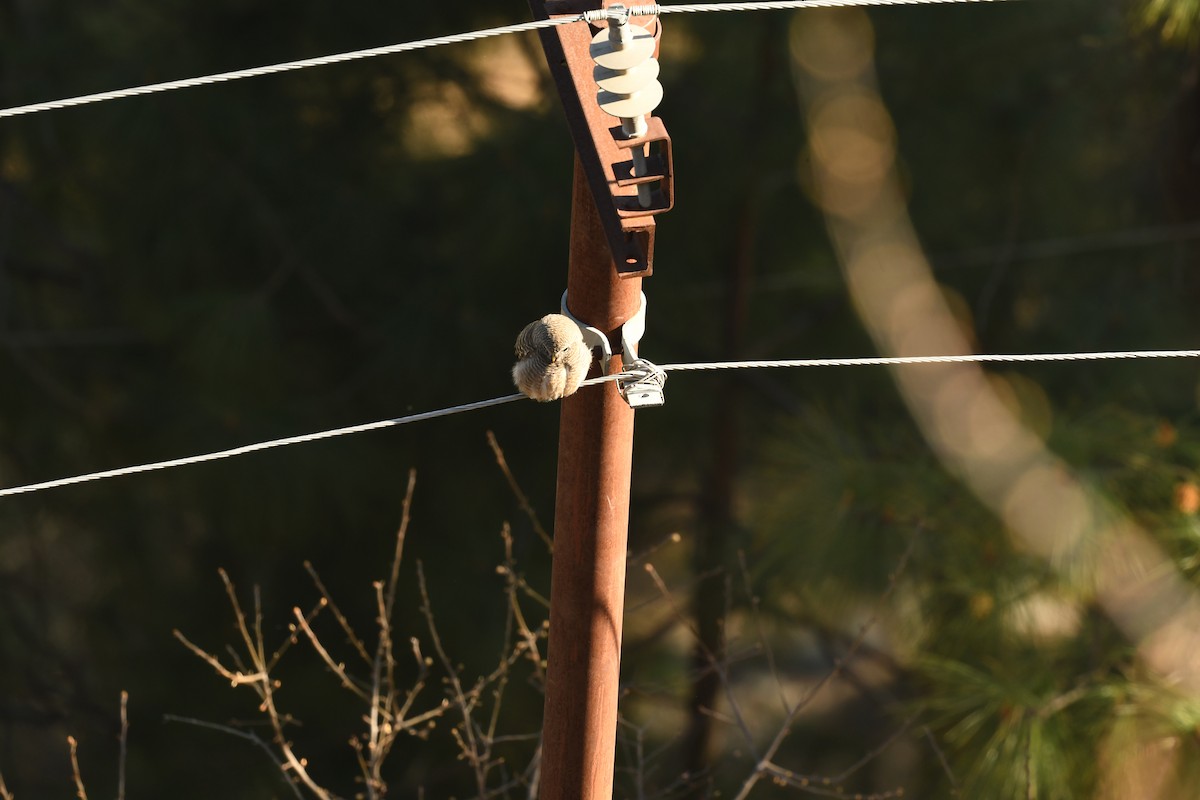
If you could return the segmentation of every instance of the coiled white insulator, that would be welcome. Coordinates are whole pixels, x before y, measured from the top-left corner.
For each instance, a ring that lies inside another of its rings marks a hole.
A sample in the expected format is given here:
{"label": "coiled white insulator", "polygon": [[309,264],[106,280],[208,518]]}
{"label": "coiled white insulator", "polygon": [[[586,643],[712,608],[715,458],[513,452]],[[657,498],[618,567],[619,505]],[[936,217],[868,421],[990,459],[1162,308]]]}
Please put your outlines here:
{"label": "coiled white insulator", "polygon": [[[641,26],[630,24],[625,7],[615,4],[608,7],[608,12],[617,12],[608,18],[608,28],[593,36],[589,53],[596,64],[593,75],[598,87],[597,102],[603,111],[620,119],[625,138],[643,137],[648,131],[647,114],[654,110],[663,98],[663,86],[658,82],[659,65],[654,56],[656,41],[655,34]],[[648,173],[644,146],[635,146],[631,148],[634,176],[644,176]],[[636,187],[640,207],[650,208],[653,201],[651,186],[642,182]]]}
{"label": "coiled white insulator", "polygon": [[654,110],[663,99],[663,86],[658,82],[659,66],[653,55],[656,45],[655,34],[639,25],[630,25],[627,15],[617,19],[609,19],[609,28],[594,35],[590,48],[590,55],[596,64],[593,75],[599,90],[597,97],[601,110],[621,120],[624,133],[628,138],[644,135],[647,129],[645,115]]}

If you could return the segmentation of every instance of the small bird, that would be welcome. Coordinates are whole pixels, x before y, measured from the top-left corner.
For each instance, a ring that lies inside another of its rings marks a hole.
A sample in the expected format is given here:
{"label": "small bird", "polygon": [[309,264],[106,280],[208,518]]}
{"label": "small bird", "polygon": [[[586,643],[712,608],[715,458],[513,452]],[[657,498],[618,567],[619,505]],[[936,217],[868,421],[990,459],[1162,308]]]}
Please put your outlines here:
{"label": "small bird", "polygon": [[512,371],[514,383],[521,392],[532,399],[542,402],[548,402],[568,396],[577,391],[586,376],[592,360],[592,351],[585,345],[579,326],[571,319],[561,314],[549,314],[525,327],[518,336],[515,345],[515,353],[518,359]]}

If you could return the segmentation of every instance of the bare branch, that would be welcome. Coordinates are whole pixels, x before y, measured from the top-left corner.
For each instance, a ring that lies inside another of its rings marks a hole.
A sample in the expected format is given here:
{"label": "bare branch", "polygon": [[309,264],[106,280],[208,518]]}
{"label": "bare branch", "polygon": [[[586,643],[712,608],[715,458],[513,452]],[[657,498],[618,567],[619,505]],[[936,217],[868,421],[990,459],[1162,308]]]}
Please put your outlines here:
{"label": "bare branch", "polygon": [[[1038,794],[1038,784],[1033,761],[1033,753],[1034,745],[1033,738],[1034,726],[1026,726],[1024,761],[1024,767],[1026,783],[1026,800],[1037,800]],[[1029,712],[1025,711],[1022,716],[1027,717]]]}
{"label": "bare branch", "polygon": [[[688,580],[677,585],[678,590],[690,589],[724,572],[723,568],[718,567],[692,574]],[[633,605],[625,607],[625,614],[631,614],[637,612],[658,602],[660,597],[649,597]],[[645,565],[642,569],[648,569],[649,565]]]}
{"label": "bare branch", "polygon": [[[266,663],[267,671],[273,670],[283,656],[290,648],[298,642],[298,638],[295,626],[289,626],[291,635],[287,637],[275,651]],[[316,617],[327,605],[326,601],[322,597],[302,620],[309,625]],[[299,614],[298,608],[296,611]]]}
{"label": "bare branch", "polygon": [[507,524],[502,527],[501,535],[504,543],[505,561],[498,571],[506,577],[506,590],[509,602],[510,611],[530,661],[533,665],[535,679],[539,685],[544,685],[544,671],[537,634],[529,626],[521,609],[517,593],[520,584],[525,583],[517,575],[515,558],[513,554],[513,542],[509,526]]}
{"label": "bare branch", "polygon": [[247,674],[241,671],[234,671],[227,668],[214,656],[193,643],[179,630],[175,629],[172,634],[188,649],[211,666],[221,675],[230,681],[232,686],[253,684],[263,680],[265,676],[260,673]]}
{"label": "bare branch", "polygon": [[381,762],[380,754],[381,746],[381,734],[379,722],[384,662],[384,652],[391,653],[389,613],[384,595],[384,586],[377,581],[373,583],[376,595],[379,634],[376,652],[373,664],[369,698],[367,750],[368,773],[366,777],[369,797],[374,799],[383,782],[380,772]]}
{"label": "bare branch", "polygon": [[[411,515],[411,505],[415,489],[416,471],[410,470],[387,583],[377,581],[373,583],[376,597],[378,636],[374,655],[371,661],[370,695],[361,695],[368,701],[366,749],[365,758],[359,747],[358,756],[369,798],[382,797],[387,788],[382,775],[382,765],[398,732],[400,721],[392,716],[395,706],[395,664],[391,628],[391,624],[404,546]],[[410,691],[408,701],[412,700],[416,693]]]}
{"label": "bare branch", "polygon": [[1059,695],[1037,711],[1038,718],[1044,720],[1060,712],[1069,706],[1085,698],[1091,690],[1091,687],[1085,684]]}
{"label": "bare branch", "polygon": [[267,675],[256,686],[263,700],[260,707],[266,715],[274,733],[275,744],[283,758],[285,773],[289,770],[320,800],[333,800],[334,795],[315,781],[307,771],[307,760],[298,756],[284,733],[284,717],[279,713],[274,701],[274,690],[278,683]]}
{"label": "bare branch", "polygon": [[224,568],[219,568],[218,573],[223,583],[229,601],[234,612],[238,629],[242,637],[247,652],[253,654],[255,650],[255,643],[247,627],[246,618],[236,594],[235,588],[228,574]]}
{"label": "bare branch", "polygon": [[305,634],[310,643],[329,669],[338,677],[342,686],[364,700],[369,700],[367,693],[347,674],[344,664],[335,661],[318,639],[307,620],[298,607],[293,607],[293,614],[301,631]]}
{"label": "bare branch", "polygon": [[407,530],[410,520],[411,506],[415,488],[416,470],[410,470],[406,492],[402,507],[402,515],[397,534],[396,542],[386,594],[386,617],[389,623],[393,612],[399,572]]}
{"label": "bare branch", "polygon": [[526,770],[526,783],[528,790],[525,800],[535,800],[538,796],[541,773],[542,753],[542,745],[539,733],[539,742],[532,759]]}
{"label": "bare branch", "polygon": [[639,554],[627,554],[627,565],[631,568],[640,563],[644,562],[661,549],[669,545],[679,544],[682,540],[682,535],[678,532],[673,532],[663,539],[653,544]]}
{"label": "bare branch", "polygon": [[255,647],[252,654],[255,663],[264,675],[268,674],[269,670],[267,663],[265,644],[262,628],[262,609],[260,588],[256,583],[251,590],[254,604],[254,627]]}
{"label": "bare branch", "polygon": [[70,758],[72,769],[72,774],[79,800],[87,800],[87,795],[80,771],[77,755],[77,740],[72,736],[68,736],[67,740],[70,752]]}
{"label": "bare branch", "polygon": [[727,701],[734,714],[737,726],[741,733],[748,752],[757,760],[755,741],[734,694],[732,682],[725,667],[704,643],[699,632],[676,604],[673,596],[652,564],[647,563],[644,568],[660,593],[670,607],[675,618],[689,630],[713,670],[717,672],[726,694]]}
{"label": "bare branch", "polygon": [[961,797],[959,785],[946,757],[944,752],[938,744],[929,727],[925,726],[922,730],[924,736],[937,758],[950,783],[952,797]]}
{"label": "bare branch", "polygon": [[[410,643],[412,651],[418,670],[418,675],[412,687],[407,693],[405,700],[398,710],[396,715],[400,719],[404,719],[419,693],[424,687],[428,674],[428,669],[431,662],[421,653],[419,640],[415,637],[410,637]],[[414,725],[417,718],[413,718]]]}
{"label": "bare branch", "polygon": [[916,719],[916,714],[906,720],[895,732],[875,748],[863,755],[860,759],[845,770],[831,779],[836,782],[843,781],[876,758],[889,748],[909,731]]}
{"label": "bare branch", "polygon": [[[768,773],[779,778],[775,771],[790,772],[772,763],[773,758],[791,731],[800,713],[829,683],[842,674],[844,662],[853,658],[869,631],[878,619],[878,611],[860,626],[861,627],[842,658],[835,660],[834,667],[812,686],[798,702],[791,707],[779,729],[753,772],[744,782],[734,800],[744,800],[760,779]],[[889,577],[887,587],[876,603],[881,608],[894,593],[919,537],[913,536],[895,568]]]}
{"label": "bare branch", "polygon": [[482,798],[487,794],[487,755],[476,733],[472,715],[476,702],[479,686],[474,687],[470,694],[464,692],[457,670],[446,654],[436,627],[426,584],[422,563],[417,561],[418,582],[421,601],[421,611],[425,618],[437,656],[446,670],[454,704],[462,715],[462,723],[452,731],[464,758],[471,764],[475,772],[477,790]]}
{"label": "bare branch", "polygon": [[487,435],[489,444],[496,458],[497,462],[522,510],[530,520],[536,533],[546,545],[549,552],[553,553],[553,540],[542,524],[535,510],[530,503],[514,477],[508,465],[504,454],[493,432],[488,430]]}
{"label": "bare branch", "polygon": [[[775,783],[801,789],[806,793],[818,796],[840,798],[844,800],[847,796],[845,789],[835,778],[800,775],[773,764],[768,764],[764,771]],[[903,788],[876,793],[866,794],[857,793],[852,796],[858,800],[891,800],[904,797]]]}
{"label": "bare branch", "polygon": [[253,689],[260,698],[259,710],[265,715],[274,734],[273,741],[279,750],[281,771],[291,780],[293,776],[320,800],[333,800],[334,795],[314,781],[307,771],[307,761],[296,754],[284,731],[287,717],[279,713],[274,700],[274,691],[280,683],[269,674],[262,628],[261,598],[258,586],[254,587],[254,606],[253,633],[238,599],[235,588],[226,571],[219,570],[245,649],[245,654],[253,668],[252,672],[243,668],[240,656],[230,648],[231,655],[240,668],[237,672],[225,668],[217,658],[192,643],[176,629],[175,635],[188,649],[208,663],[220,674],[230,680],[233,686],[246,685]]}
{"label": "bare branch", "polygon": [[128,691],[122,691],[120,695],[120,722],[119,747],[118,774],[117,800],[125,800],[128,730]]}
{"label": "bare branch", "polygon": [[751,615],[755,625],[759,644],[764,654],[773,680],[777,688],[782,708],[786,715],[790,707],[786,694],[783,682],[778,670],[775,658],[763,625],[760,598],[754,593],[748,569],[744,551],[739,549],[737,554],[744,590],[751,609]]}
{"label": "bare branch", "polygon": [[293,793],[300,800],[304,800],[304,796],[285,766],[278,758],[267,741],[252,732],[235,727],[198,719],[167,714],[163,716],[164,721],[180,723],[217,731],[251,742],[263,751],[280,770]]}
{"label": "bare branch", "polygon": [[[483,736],[488,745],[489,750],[494,746],[497,726],[498,726],[504,691],[507,685],[511,665],[510,658],[513,662],[525,646],[524,641],[513,648],[512,643],[514,626],[516,627],[518,614],[510,602],[505,617],[505,630],[500,661],[495,673],[495,687],[492,692],[492,710],[486,731]],[[491,682],[489,678],[483,685]],[[507,524],[503,527],[507,529]]]}
{"label": "bare branch", "polygon": [[346,635],[348,640],[361,657],[365,664],[369,665],[373,662],[366,650],[365,646],[353,630],[344,614],[340,610],[314,568],[310,562],[305,561],[303,565],[320,593]]}
{"label": "bare branch", "polygon": [[[455,707],[462,719],[450,730],[463,758],[473,770],[479,799],[506,798],[538,781],[537,757],[518,772],[492,753],[497,744],[510,745],[537,740],[537,736],[499,735],[504,696],[513,666],[528,658],[537,682],[544,682],[542,654],[545,626],[532,627],[521,606],[521,594],[543,604],[547,601],[527,586],[517,570],[510,528],[504,526],[505,561],[500,570],[507,576],[505,638],[497,667],[466,686],[460,668],[450,661],[436,624],[422,563],[416,565],[421,606],[436,658],[425,657],[418,639],[410,636],[411,651],[418,675],[407,690],[399,687],[392,620],[399,586],[400,570],[415,485],[415,473],[410,473],[388,578],[372,583],[378,633],[374,646],[369,650],[357,635],[310,563],[304,565],[320,594],[320,600],[306,616],[294,606],[287,640],[268,658],[265,643],[261,592],[257,586],[253,589],[253,609],[243,608],[232,580],[223,569],[220,573],[241,640],[219,657],[196,645],[176,630],[176,638],[233,686],[248,686],[259,696],[258,710],[272,734],[247,733],[238,722],[223,725],[180,719],[247,739],[269,754],[297,796],[334,800],[334,794],[314,781],[286,733],[294,721],[278,708],[276,695],[281,683],[271,674],[285,652],[302,637],[307,639],[321,661],[344,687],[367,705],[362,717],[366,729],[349,740],[362,778],[361,798],[382,800],[387,791],[382,765],[401,733],[425,739],[437,719]],[[369,667],[369,678],[358,677],[318,635],[312,620],[328,606],[352,647]],[[413,713],[435,661],[446,671],[446,693],[434,707]],[[487,702],[492,703],[487,719],[482,719]]]}

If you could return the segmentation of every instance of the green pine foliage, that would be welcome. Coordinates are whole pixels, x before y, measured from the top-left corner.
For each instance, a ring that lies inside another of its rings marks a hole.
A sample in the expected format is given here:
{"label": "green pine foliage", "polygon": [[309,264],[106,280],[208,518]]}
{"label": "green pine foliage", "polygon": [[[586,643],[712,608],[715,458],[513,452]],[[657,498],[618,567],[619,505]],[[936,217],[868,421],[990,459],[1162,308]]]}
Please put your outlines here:
{"label": "green pine foliage", "polygon": [[1159,29],[1164,40],[1194,44],[1200,31],[1200,3],[1195,0],[1146,0],[1143,16],[1146,23]]}

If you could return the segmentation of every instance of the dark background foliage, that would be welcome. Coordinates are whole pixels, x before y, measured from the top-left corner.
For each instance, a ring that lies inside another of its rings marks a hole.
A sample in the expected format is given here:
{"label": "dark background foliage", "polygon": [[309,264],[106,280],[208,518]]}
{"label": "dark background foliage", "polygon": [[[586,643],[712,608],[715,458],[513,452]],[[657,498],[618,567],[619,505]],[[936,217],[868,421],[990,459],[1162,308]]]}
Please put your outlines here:
{"label": "dark background foliage", "polygon": [[[533,39],[515,37],[0,121],[0,484],[12,485],[442,407],[507,393],[512,339],[525,323],[555,308],[564,283],[572,147]],[[77,735],[93,795],[112,794],[118,692],[131,692],[130,782],[142,797],[275,797],[284,791],[275,768],[246,743],[161,719],[166,712],[220,721],[253,717],[253,700],[236,695],[170,636],[175,627],[214,652],[233,634],[215,569],[225,566],[242,590],[258,584],[275,637],[285,638],[290,608],[317,599],[301,562],[311,560],[357,622],[371,626],[370,583],[386,570],[409,468],[419,476],[396,628],[420,634],[412,565],[421,558],[448,646],[469,672],[488,669],[501,643],[500,525],[510,520],[529,583],[548,588],[549,559],[498,470],[484,435],[493,430],[543,519],[552,519],[557,411],[530,402],[393,430],[0,501],[0,770],[18,798],[69,795],[65,734]],[[672,376],[666,408],[639,413],[631,545],[637,551],[678,529],[685,539],[668,570],[710,633],[725,604],[715,582],[691,584],[687,572],[732,566],[743,549],[768,618],[784,638],[850,630],[863,601],[879,595],[918,524],[926,528],[908,570],[918,611],[895,609],[880,626],[894,645],[920,616],[918,645],[890,647],[891,668],[871,693],[821,712],[797,731],[796,754],[815,772],[854,759],[910,706],[927,715],[960,776],[1008,797],[1007,778],[980,767],[981,740],[954,736],[965,709],[990,709],[987,725],[1006,725],[1003,677],[1023,676],[1028,697],[1098,673],[1118,692],[1135,686],[1129,646],[1086,604],[1082,631],[1055,646],[1013,642],[996,608],[1058,584],[1041,563],[1013,551],[998,526],[929,454],[882,370]],[[1183,44],[1166,42],[1130,2],[1066,1],[872,11],[880,87],[894,117],[912,216],[947,294],[975,327],[981,352],[1195,347],[1200,129],[1196,56]],[[661,221],[644,354],[657,361],[871,354],[808,190],[803,122],[792,81],[787,12],[666,18],[662,60],[666,99],[659,110],[675,140],[678,207]],[[512,22],[529,17],[522,3],[387,4],[0,0],[0,105],[6,106]],[[1182,561],[1195,553],[1195,525],[1175,493],[1193,479],[1200,453],[1193,363],[1040,366],[1003,372],[1015,403],[1058,453],[1168,542]],[[346,786],[355,719],[315,660],[293,659],[283,680],[305,724],[297,734],[320,774]],[[660,682],[684,729],[691,678],[686,645],[667,646],[632,619],[625,680]],[[392,778],[396,796],[448,796],[469,786],[446,739],[398,752]],[[1045,747],[1072,787],[1091,787],[1089,767],[1111,706],[1097,700]],[[948,785],[930,750],[901,772],[932,793]],[[511,703],[511,731],[537,730],[541,699],[530,690]],[[795,675],[824,668],[818,649],[793,643]]]}

